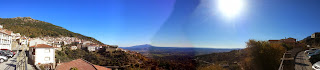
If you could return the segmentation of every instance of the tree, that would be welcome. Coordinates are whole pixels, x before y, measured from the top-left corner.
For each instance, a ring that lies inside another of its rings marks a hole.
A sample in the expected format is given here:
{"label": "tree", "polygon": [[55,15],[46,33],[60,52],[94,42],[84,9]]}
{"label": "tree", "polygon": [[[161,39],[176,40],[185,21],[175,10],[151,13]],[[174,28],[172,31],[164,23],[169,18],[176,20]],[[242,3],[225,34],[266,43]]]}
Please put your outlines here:
{"label": "tree", "polygon": [[280,63],[280,59],[285,51],[285,49],[282,45],[282,44],[272,44],[266,41],[261,41],[249,40],[249,42],[247,42],[247,48],[244,49],[247,51],[248,51],[247,58],[246,56],[245,60],[244,60],[247,65],[242,65],[245,66],[251,66],[249,67],[242,67],[245,68],[251,68],[249,69],[244,69],[247,70],[274,70],[278,69],[278,67]]}
{"label": "tree", "polygon": [[71,67],[73,68],[70,68],[70,70],[77,70],[79,69],[75,67]]}

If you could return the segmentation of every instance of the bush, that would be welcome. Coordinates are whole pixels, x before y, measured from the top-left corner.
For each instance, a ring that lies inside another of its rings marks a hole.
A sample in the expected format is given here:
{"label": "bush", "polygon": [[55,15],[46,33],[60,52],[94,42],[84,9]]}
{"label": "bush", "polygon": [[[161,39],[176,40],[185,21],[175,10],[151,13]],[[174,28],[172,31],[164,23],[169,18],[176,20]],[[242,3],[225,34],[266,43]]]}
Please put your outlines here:
{"label": "bush", "polygon": [[247,57],[245,58],[246,60],[245,64],[248,64],[242,66],[250,66],[248,67],[243,67],[246,68],[251,68],[249,69],[244,69],[247,70],[274,70],[278,69],[278,67],[280,63],[280,59],[285,51],[285,48],[281,45],[283,44],[272,44],[266,41],[261,41],[249,40],[249,42],[247,42],[247,48],[244,49],[247,51],[248,51]]}
{"label": "bush", "polygon": [[77,70],[79,69],[75,67],[71,67],[73,68],[70,68],[70,70]]}

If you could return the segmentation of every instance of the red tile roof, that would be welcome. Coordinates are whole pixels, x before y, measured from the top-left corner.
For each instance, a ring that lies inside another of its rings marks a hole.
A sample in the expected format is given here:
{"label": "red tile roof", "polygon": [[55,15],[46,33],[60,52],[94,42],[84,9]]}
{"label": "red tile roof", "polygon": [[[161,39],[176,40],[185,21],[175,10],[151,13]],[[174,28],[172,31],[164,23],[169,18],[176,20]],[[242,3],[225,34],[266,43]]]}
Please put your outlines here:
{"label": "red tile roof", "polygon": [[38,44],[30,47],[41,48],[57,48],[49,45],[43,44],[42,44]]}
{"label": "red tile roof", "polygon": [[8,34],[11,35],[12,31],[4,31]]}
{"label": "red tile roof", "polygon": [[9,30],[0,28],[0,32],[8,35],[11,35],[12,31],[7,31]]}
{"label": "red tile roof", "polygon": [[59,63],[57,67],[56,66],[56,70],[70,70],[70,68],[75,67],[80,70],[112,70],[110,68],[102,67],[103,66],[94,65],[82,59],[77,59],[72,61],[64,63]]}

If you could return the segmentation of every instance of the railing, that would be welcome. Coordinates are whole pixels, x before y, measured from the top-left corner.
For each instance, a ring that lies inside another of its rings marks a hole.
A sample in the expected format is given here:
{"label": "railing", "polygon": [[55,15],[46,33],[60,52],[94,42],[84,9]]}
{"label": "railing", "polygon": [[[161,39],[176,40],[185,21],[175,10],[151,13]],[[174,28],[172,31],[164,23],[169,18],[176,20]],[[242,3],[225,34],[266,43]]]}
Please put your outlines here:
{"label": "railing", "polygon": [[287,51],[284,53],[282,59],[281,57],[281,62],[279,66],[278,70],[293,70],[295,65],[294,64],[295,61],[294,61],[297,54],[303,50],[305,49],[302,47],[296,47],[292,49],[288,51]]}
{"label": "railing", "polygon": [[27,62],[27,57],[23,57],[17,64],[16,66],[16,70],[27,70],[27,64],[28,60]]}
{"label": "railing", "polygon": [[15,56],[17,56],[17,61],[18,61],[16,65],[16,70],[27,70],[28,57],[26,55],[24,47],[23,50],[19,53],[19,49],[18,52],[19,54]]}
{"label": "railing", "polygon": [[278,70],[283,70],[283,66],[285,66],[283,64],[285,56],[285,54],[284,52],[282,59],[281,57],[281,62]]}

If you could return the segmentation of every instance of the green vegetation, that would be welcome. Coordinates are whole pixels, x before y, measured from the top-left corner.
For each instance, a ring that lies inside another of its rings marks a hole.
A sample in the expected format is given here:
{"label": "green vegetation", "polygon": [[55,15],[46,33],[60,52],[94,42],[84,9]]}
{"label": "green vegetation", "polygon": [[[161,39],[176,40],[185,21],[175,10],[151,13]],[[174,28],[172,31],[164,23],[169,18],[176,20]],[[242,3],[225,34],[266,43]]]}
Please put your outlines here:
{"label": "green vegetation", "polygon": [[[219,64],[228,64],[227,69],[234,70],[240,70],[240,66],[238,64],[241,60],[242,57],[243,59],[245,55],[244,51],[245,52],[244,50],[232,50],[234,51],[219,53],[215,53],[203,55],[200,55],[195,57],[197,61],[197,66],[198,64],[197,68],[201,68],[199,69],[210,67],[219,67]],[[215,64],[215,66],[214,66],[211,64]]]}
{"label": "green vegetation", "polygon": [[282,58],[282,56],[286,49],[280,44],[276,44],[269,43],[266,41],[261,41],[249,40],[249,42],[247,42],[247,48],[245,49],[248,53],[244,59],[242,67],[243,66],[245,70],[276,70],[280,64],[280,58]]}
{"label": "green vegetation", "polygon": [[[280,58],[282,58],[282,56],[286,49],[292,47],[285,44],[277,43],[270,43],[267,41],[263,41],[249,40],[247,43],[247,47],[244,49],[239,50],[235,50],[228,52],[219,53],[215,53],[204,55],[197,56],[195,57],[197,61],[198,65],[197,68],[204,69],[210,67],[219,67],[219,65],[225,69],[234,70],[276,70],[280,64]],[[212,66],[212,64],[216,65],[217,66]]]}
{"label": "green vegetation", "polygon": [[77,70],[79,69],[75,67],[71,67],[73,68],[70,68],[70,70]]}
{"label": "green vegetation", "polygon": [[309,36],[300,41],[302,43],[309,45],[313,47],[320,47],[320,38],[311,38],[311,36]]}
{"label": "green vegetation", "polygon": [[54,25],[50,23],[38,20],[33,19],[29,17],[18,17],[16,18],[0,18],[0,24],[4,26],[4,28],[12,31],[16,33],[21,33],[19,34],[24,35],[32,38],[37,37],[49,36],[54,37],[64,36],[67,37],[76,37],[80,39],[89,40],[87,41],[92,41],[99,44],[104,44],[91,37],[89,37],[76,33],[70,31],[61,27]]}
{"label": "green vegetation", "polygon": [[90,52],[79,49],[75,50],[66,49],[61,51],[56,51],[56,61],[67,62],[72,60],[81,58],[86,60],[94,64],[104,66],[121,66],[133,64],[137,64],[140,61],[146,61],[146,57],[145,59],[142,55],[136,54],[138,55],[134,55],[127,53],[126,53],[122,51],[104,52]]}

